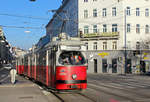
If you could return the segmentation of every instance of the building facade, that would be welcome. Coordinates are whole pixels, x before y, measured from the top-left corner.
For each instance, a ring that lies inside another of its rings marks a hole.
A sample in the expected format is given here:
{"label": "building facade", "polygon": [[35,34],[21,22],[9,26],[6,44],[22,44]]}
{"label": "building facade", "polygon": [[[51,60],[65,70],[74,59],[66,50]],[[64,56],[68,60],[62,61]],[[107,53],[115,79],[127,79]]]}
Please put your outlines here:
{"label": "building facade", "polygon": [[[88,70],[89,73],[125,73],[123,72],[130,73],[139,73],[149,71],[149,63],[150,56],[149,58],[150,51],[149,53],[150,35],[150,19],[149,15],[150,9],[150,0],[141,0],[143,1],[136,0],[132,1],[128,0],[64,0],[62,4],[46,27],[47,35],[53,36],[57,36],[60,31],[65,32],[71,36],[77,36],[81,38],[81,40],[87,44],[87,48],[88,64],[89,65]],[[62,27],[64,20],[65,24],[63,28]]]}
{"label": "building facade", "polygon": [[3,31],[2,27],[0,27],[0,66],[1,68],[3,64],[11,63],[12,58],[12,54],[10,50],[11,46],[10,45],[6,39],[6,38]]}

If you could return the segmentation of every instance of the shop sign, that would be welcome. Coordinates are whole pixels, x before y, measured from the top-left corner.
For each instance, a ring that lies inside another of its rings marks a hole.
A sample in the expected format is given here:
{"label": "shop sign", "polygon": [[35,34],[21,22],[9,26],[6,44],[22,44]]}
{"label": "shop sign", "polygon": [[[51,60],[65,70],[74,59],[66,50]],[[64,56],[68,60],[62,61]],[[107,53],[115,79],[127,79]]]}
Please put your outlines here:
{"label": "shop sign", "polygon": [[102,57],[103,59],[104,57],[109,55],[109,53],[104,52],[97,54]]}
{"label": "shop sign", "polygon": [[149,58],[148,57],[144,57],[144,60],[148,60]]}

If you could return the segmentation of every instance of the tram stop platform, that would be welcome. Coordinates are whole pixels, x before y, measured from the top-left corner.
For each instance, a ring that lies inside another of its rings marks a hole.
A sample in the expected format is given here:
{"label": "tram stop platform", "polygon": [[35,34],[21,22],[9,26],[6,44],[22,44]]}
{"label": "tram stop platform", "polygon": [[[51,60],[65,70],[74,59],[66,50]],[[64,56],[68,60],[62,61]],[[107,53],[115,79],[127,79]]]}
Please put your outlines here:
{"label": "tram stop platform", "polygon": [[1,67],[0,72],[0,102],[60,102],[52,93],[48,92],[40,87],[40,86],[25,78],[21,76],[17,75],[16,78],[16,82],[15,84],[11,84],[10,79],[9,70],[3,69]]}

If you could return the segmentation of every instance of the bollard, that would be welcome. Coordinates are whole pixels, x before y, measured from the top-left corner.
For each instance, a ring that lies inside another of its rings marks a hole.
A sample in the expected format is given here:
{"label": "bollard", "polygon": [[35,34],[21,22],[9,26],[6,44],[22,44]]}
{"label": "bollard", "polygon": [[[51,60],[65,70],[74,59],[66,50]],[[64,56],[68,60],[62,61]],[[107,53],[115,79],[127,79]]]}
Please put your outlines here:
{"label": "bollard", "polygon": [[10,71],[11,83],[14,84],[15,84],[16,80],[15,81],[16,74],[16,70],[15,69],[11,69]]}

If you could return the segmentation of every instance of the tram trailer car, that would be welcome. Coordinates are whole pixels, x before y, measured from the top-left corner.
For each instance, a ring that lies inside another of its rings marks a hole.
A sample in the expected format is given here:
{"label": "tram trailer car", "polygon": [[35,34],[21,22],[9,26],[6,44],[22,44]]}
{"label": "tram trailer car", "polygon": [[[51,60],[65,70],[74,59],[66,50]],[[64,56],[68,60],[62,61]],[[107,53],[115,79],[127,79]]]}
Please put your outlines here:
{"label": "tram trailer car", "polygon": [[[79,41],[72,41],[69,40],[65,41],[54,41],[41,48],[38,48],[34,50],[34,52],[26,54],[23,59],[23,60],[18,59],[17,62],[23,61],[22,65],[20,66],[24,66],[24,70],[22,73],[18,72],[18,74],[22,74],[42,83],[48,87],[49,88],[57,90],[79,90],[86,89],[87,87],[87,72],[86,74],[87,65],[84,51],[86,50],[86,46],[82,43]],[[17,67],[21,65],[17,65],[16,67]]]}
{"label": "tram trailer car", "polygon": [[23,62],[24,64],[23,60],[23,56],[21,56],[17,58],[16,63],[16,70],[18,74],[22,75],[24,71],[24,67]]}

